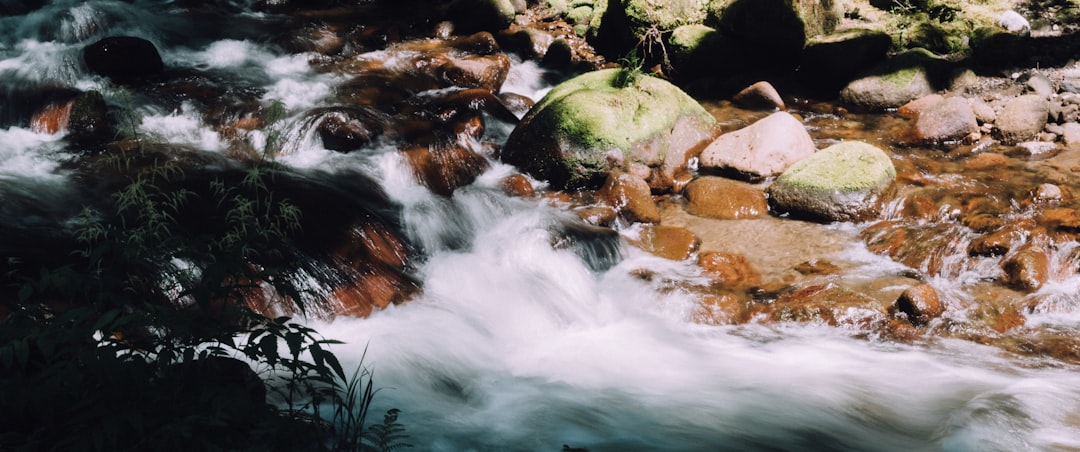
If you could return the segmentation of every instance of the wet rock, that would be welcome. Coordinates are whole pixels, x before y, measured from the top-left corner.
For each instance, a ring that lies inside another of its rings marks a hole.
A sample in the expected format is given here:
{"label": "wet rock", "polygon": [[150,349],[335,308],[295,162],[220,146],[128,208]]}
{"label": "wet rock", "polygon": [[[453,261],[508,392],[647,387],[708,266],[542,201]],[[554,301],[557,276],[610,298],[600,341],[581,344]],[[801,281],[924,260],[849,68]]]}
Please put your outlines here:
{"label": "wet rock", "polygon": [[536,194],[534,188],[528,178],[520,174],[514,174],[505,178],[501,185],[502,190],[509,195],[520,197],[532,197]]}
{"label": "wet rock", "polygon": [[733,292],[709,293],[701,297],[700,306],[691,314],[692,322],[708,325],[728,325],[745,323],[748,319],[746,313],[749,300],[745,294]]}
{"label": "wet rock", "polygon": [[898,107],[913,100],[932,94],[936,91],[935,86],[946,63],[924,50],[918,49],[903,53],[871,69],[863,76],[849,83],[840,93],[841,101],[855,108],[872,111]]}
{"label": "wet rock", "polygon": [[1002,268],[1005,274],[1005,283],[1011,287],[1026,291],[1036,291],[1044,285],[1049,277],[1049,256],[1043,247],[1028,245],[1019,249],[1011,256],[1002,261]]}
{"label": "wet rock", "polygon": [[426,146],[415,146],[403,151],[405,156],[418,180],[434,192],[444,196],[451,196],[456,189],[471,184],[478,176],[489,168],[490,164],[487,159],[473,151],[455,143]]}
{"label": "wet rock", "polygon": [[1007,254],[1012,247],[1012,243],[1020,237],[1016,230],[1009,228],[1005,228],[977,238],[972,241],[968,248],[968,254],[971,256],[1001,256]]}
{"label": "wet rock", "polygon": [[1064,207],[1059,208],[1051,208],[1047,209],[1040,214],[1037,219],[1038,224],[1043,226],[1052,231],[1063,230],[1069,232],[1075,232],[1080,231],[1080,215],[1075,209]]}
{"label": "wet rock", "polygon": [[800,263],[793,268],[794,270],[803,275],[825,275],[838,273],[841,269],[840,267],[826,260],[821,260],[816,259]]}
{"label": "wet rock", "polygon": [[1045,127],[1048,117],[1049,105],[1046,99],[1039,95],[1024,95],[1009,100],[995,122],[998,137],[1004,144],[1015,144],[1032,139]]}
{"label": "wet rock", "polygon": [[967,100],[959,97],[952,97],[932,105],[917,114],[914,126],[914,139],[923,143],[937,143],[961,141],[978,131],[978,126],[976,118]]}
{"label": "wet rock", "polygon": [[680,261],[689,258],[699,247],[701,242],[690,230],[680,227],[657,225],[647,225],[642,228],[638,240],[633,242],[640,247],[650,253],[663,258]]}
{"label": "wet rock", "polygon": [[584,221],[590,225],[608,227],[613,226],[618,218],[618,212],[615,208],[604,205],[599,206],[592,206],[576,209],[575,214]]}
{"label": "wet rock", "polygon": [[763,282],[760,274],[743,254],[709,251],[700,253],[698,257],[698,264],[706,275],[710,276],[715,286],[731,289],[745,289],[758,286]]}
{"label": "wet rock", "polygon": [[445,5],[448,16],[462,31],[470,32],[475,31],[499,31],[510,25],[518,13],[524,12],[524,1],[516,0],[452,0]]}
{"label": "wet rock", "polygon": [[687,161],[699,152],[702,145],[713,137],[714,118],[690,97],[673,85],[654,77],[635,75],[619,69],[608,69],[584,74],[556,86],[524,117],[509,138],[502,152],[502,160],[540,179],[548,180],[555,188],[591,188],[601,184],[613,168],[629,169],[634,165],[642,165],[651,169],[653,173],[648,180],[654,191],[670,190],[674,183],[676,174],[685,170]]}
{"label": "wet rock", "polygon": [[500,35],[501,48],[519,55],[524,59],[533,60],[542,60],[546,54],[549,48],[554,41],[554,36],[546,31],[533,28],[522,28],[509,32],[505,32]]}
{"label": "wet rock", "polygon": [[332,108],[325,110],[320,110],[316,112],[320,119],[315,127],[322,141],[324,148],[335,151],[348,152],[359,149],[369,144],[383,132],[383,125],[378,115],[371,111],[359,109]]}
{"label": "wet rock", "polygon": [[772,84],[766,81],[760,81],[747,87],[735,94],[732,100],[743,107],[754,109],[775,110],[775,109],[782,110],[786,108],[783,99]]}
{"label": "wet rock", "polygon": [[498,96],[505,108],[518,118],[523,117],[534,105],[533,100],[526,96],[514,93],[507,93],[499,93]]}
{"label": "wet rock", "polygon": [[742,129],[722,135],[707,146],[701,154],[699,162],[701,169],[733,174],[753,180],[758,180],[778,175],[795,163],[814,154],[816,148],[812,139],[803,124],[791,114],[784,112],[776,112]]}
{"label": "wet rock", "polygon": [[781,175],[769,188],[770,203],[778,212],[788,212],[795,216],[824,221],[864,221],[877,215],[882,207],[884,195],[896,176],[896,171],[888,155],[881,150],[869,144],[851,141],[835,144],[795,164]]}
{"label": "wet rock", "polygon": [[83,50],[83,58],[90,70],[95,73],[120,82],[128,81],[150,77],[162,73],[164,69],[164,65],[158,50],[151,42],[141,38],[125,36],[115,36],[105,38],[87,46]]}
{"label": "wet rock", "polygon": [[915,195],[907,197],[903,202],[901,213],[904,218],[920,221],[932,221],[937,217],[938,211],[938,205],[933,199],[927,196]]}
{"label": "wet rock", "polygon": [[634,175],[623,172],[613,172],[608,177],[598,194],[598,198],[604,203],[615,208],[623,218],[630,222],[655,223],[660,222],[660,213],[652,198],[650,189],[646,181]]}
{"label": "wet rock", "polygon": [[72,102],[45,105],[45,107],[35,113],[31,119],[30,128],[36,133],[55,134],[67,129],[69,124]]}
{"label": "wet rock", "polygon": [[97,91],[89,91],[81,94],[72,101],[68,121],[68,140],[76,146],[86,149],[96,149],[109,142],[113,141],[116,136],[115,128],[109,116],[109,110],[102,95]]}
{"label": "wet rock", "polygon": [[979,154],[964,163],[965,170],[981,171],[998,168],[1006,168],[1012,163],[1012,159],[1002,154],[992,153],[986,153],[982,154]]}
{"label": "wet rock", "polygon": [[506,80],[511,64],[509,57],[503,54],[472,56],[450,59],[439,67],[436,71],[437,75],[448,86],[468,88],[480,88],[493,93],[498,91]]}
{"label": "wet rock", "polygon": [[908,319],[912,324],[917,326],[926,324],[933,319],[938,317],[945,312],[945,306],[940,299],[935,289],[928,284],[919,284],[905,290],[895,302],[892,308],[906,315]]}
{"label": "wet rock", "polygon": [[1061,202],[1066,196],[1065,192],[1058,186],[1053,184],[1045,183],[1044,182],[1031,191],[1031,201],[1033,204],[1044,205],[1053,204]]}
{"label": "wet rock", "polygon": [[830,283],[823,285],[812,285],[781,296],[776,301],[764,308],[768,317],[775,321],[788,321],[825,324],[832,326],[843,326],[861,329],[871,329],[886,323],[886,316],[884,311],[876,300],[866,295]]}
{"label": "wet rock", "polygon": [[688,184],[684,193],[689,202],[687,209],[689,213],[698,216],[721,219],[733,219],[756,218],[768,215],[768,203],[764,191],[747,183],[735,181],[724,178],[709,176],[704,176],[695,179]]}

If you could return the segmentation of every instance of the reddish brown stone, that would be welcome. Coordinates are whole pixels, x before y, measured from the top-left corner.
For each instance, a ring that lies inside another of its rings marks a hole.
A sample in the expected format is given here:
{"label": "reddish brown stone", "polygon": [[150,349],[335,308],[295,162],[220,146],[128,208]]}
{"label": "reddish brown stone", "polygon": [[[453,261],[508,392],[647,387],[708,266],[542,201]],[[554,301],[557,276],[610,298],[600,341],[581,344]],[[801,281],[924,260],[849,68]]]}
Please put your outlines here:
{"label": "reddish brown stone", "polygon": [[761,275],[742,254],[709,251],[700,253],[698,259],[698,264],[703,270],[705,274],[711,276],[717,286],[734,289],[750,288],[761,284]]}
{"label": "reddish brown stone", "polygon": [[835,326],[845,326],[866,329],[882,327],[886,324],[887,318],[877,301],[866,295],[831,284],[809,286],[781,296],[771,304],[760,308],[771,320],[819,323]]}
{"label": "reddish brown stone", "polygon": [[937,94],[932,94],[911,101],[899,107],[896,112],[900,116],[906,118],[913,119],[917,117],[919,113],[945,100],[944,96]]}
{"label": "reddish brown stone", "polygon": [[1002,256],[1009,252],[1012,242],[1019,238],[1019,234],[1011,228],[1004,228],[995,232],[974,239],[969,246],[968,253],[971,256]]}
{"label": "reddish brown stone", "polygon": [[689,202],[687,209],[690,213],[698,216],[721,219],[741,219],[762,217],[768,213],[768,203],[764,191],[750,184],[724,178],[707,176],[695,179],[687,185],[684,193]]}
{"label": "reddish brown stone", "polygon": [[1041,246],[1025,245],[1002,263],[1002,268],[1005,274],[1005,281],[1009,286],[1020,290],[1031,291],[1036,291],[1049,279],[1049,257],[1047,253]]}
{"label": "reddish brown stone", "polygon": [[673,260],[683,260],[688,258],[700,247],[700,240],[691,232],[685,228],[659,225],[650,225],[642,228],[639,241],[634,242],[645,250],[657,256]]}
{"label": "reddish brown stone", "polygon": [[945,310],[945,306],[941,301],[935,289],[931,286],[927,284],[919,284],[905,290],[895,302],[893,307],[900,312],[906,315],[909,321],[914,325],[924,325],[931,320],[940,316]]}
{"label": "reddish brown stone", "polygon": [[512,196],[523,197],[532,197],[536,194],[534,188],[529,180],[526,176],[519,174],[513,174],[504,179],[501,185],[502,188],[505,193]]}
{"label": "reddish brown stone", "polygon": [[692,320],[697,323],[709,325],[728,325],[745,323],[748,319],[747,312],[748,298],[745,294],[733,292],[721,292],[723,293],[707,294],[703,296],[698,307],[691,315]]}
{"label": "reddish brown stone", "polygon": [[450,196],[456,189],[471,184],[478,176],[489,168],[490,164],[483,156],[456,144],[447,145],[415,146],[404,151],[405,156],[418,180],[434,192],[444,196]]}
{"label": "reddish brown stone", "polygon": [[613,225],[618,217],[618,211],[610,206],[592,206],[575,210],[575,213],[584,221],[590,224],[598,226],[609,226]]}
{"label": "reddish brown stone", "polygon": [[1011,306],[1007,306],[996,316],[991,327],[994,330],[999,333],[1004,333],[1010,330],[1023,326],[1026,321],[1024,316],[1015,308]]}
{"label": "reddish brown stone", "polygon": [[615,208],[623,218],[631,222],[656,223],[660,222],[660,212],[652,198],[650,189],[646,181],[631,174],[620,172],[612,172],[607,178],[598,195],[601,202]]}
{"label": "reddish brown stone", "polygon": [[1002,154],[992,153],[982,153],[984,154],[979,154],[964,163],[964,168],[968,170],[979,171],[1002,168],[1009,166],[1013,159]]}
{"label": "reddish brown stone", "polygon": [[69,123],[72,104],[71,102],[60,104],[52,104],[35,113],[31,120],[31,130],[37,133],[41,133],[54,134],[67,129]]}
{"label": "reddish brown stone", "polygon": [[801,274],[806,275],[818,275],[833,274],[840,271],[840,267],[837,266],[826,260],[816,260],[803,262],[795,266],[794,269]]}
{"label": "reddish brown stone", "polygon": [[902,213],[905,218],[921,221],[930,221],[936,218],[938,211],[937,203],[932,199],[926,196],[920,195],[915,195],[905,199],[903,203]]}
{"label": "reddish brown stone", "polygon": [[469,88],[480,88],[492,92],[497,92],[500,88],[508,75],[511,64],[509,57],[503,54],[492,54],[494,55],[474,56],[451,59],[439,67],[436,72],[440,79],[450,86]]}

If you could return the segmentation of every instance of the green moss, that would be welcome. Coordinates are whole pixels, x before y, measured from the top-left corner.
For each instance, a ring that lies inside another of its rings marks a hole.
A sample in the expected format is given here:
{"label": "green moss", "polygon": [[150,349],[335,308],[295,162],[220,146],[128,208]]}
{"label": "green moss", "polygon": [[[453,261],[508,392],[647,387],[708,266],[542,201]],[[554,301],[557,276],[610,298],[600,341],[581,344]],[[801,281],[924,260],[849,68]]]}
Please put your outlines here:
{"label": "green moss", "polygon": [[663,31],[669,31],[683,25],[703,23],[707,16],[707,7],[709,2],[705,0],[669,0],[661,2],[653,0],[627,0],[624,5],[626,15],[631,21],[631,25],[637,29],[637,34],[653,27]]}
{"label": "green moss", "polygon": [[905,68],[883,75],[882,80],[897,87],[903,87],[909,85],[916,76],[921,72],[921,68],[912,67],[908,68]]}
{"label": "green moss", "polygon": [[882,182],[895,178],[896,172],[891,160],[883,151],[867,143],[853,141],[839,143],[822,150],[792,166],[781,175],[778,181],[793,187],[817,190],[834,190],[844,192],[856,192],[879,186]]}
{"label": "green moss", "polygon": [[674,30],[670,38],[670,45],[688,51],[697,48],[706,40],[711,36],[719,33],[714,29],[704,25],[696,24],[692,24],[678,27]]}

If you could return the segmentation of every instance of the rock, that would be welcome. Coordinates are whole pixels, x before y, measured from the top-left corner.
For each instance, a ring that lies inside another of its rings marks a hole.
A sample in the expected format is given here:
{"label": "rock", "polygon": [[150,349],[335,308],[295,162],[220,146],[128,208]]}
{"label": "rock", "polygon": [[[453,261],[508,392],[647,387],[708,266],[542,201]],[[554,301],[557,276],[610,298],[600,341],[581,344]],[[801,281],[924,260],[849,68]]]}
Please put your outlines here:
{"label": "rock", "polygon": [[30,129],[36,133],[55,134],[68,129],[73,101],[69,101],[67,102],[47,105],[39,111],[35,112],[31,120]]}
{"label": "rock", "polygon": [[149,77],[162,73],[164,69],[164,65],[158,50],[151,42],[141,38],[125,36],[115,36],[104,38],[83,48],[83,56],[84,60],[91,71],[119,82],[125,82]]}
{"label": "rock", "polygon": [[732,100],[741,106],[753,109],[776,110],[785,110],[785,103],[777,91],[768,81],[760,81],[736,93]]}
{"label": "rock", "polygon": [[650,189],[646,181],[636,176],[623,172],[612,172],[598,193],[598,198],[604,203],[616,209],[623,218],[630,222],[655,223],[660,222],[660,213],[651,195]]}
{"label": "rock", "polygon": [[864,29],[850,29],[813,38],[807,44],[803,52],[798,72],[800,78],[815,87],[820,91],[834,95],[855,78],[858,73],[883,61],[892,42],[890,36],[880,30]]}
{"label": "rock", "polygon": [[942,75],[948,63],[922,49],[916,49],[898,55],[872,68],[860,78],[849,83],[840,93],[841,101],[855,108],[866,110],[880,110],[898,107],[915,99],[933,94],[939,86],[947,85],[941,81]]}
{"label": "rock", "polygon": [[116,131],[109,115],[109,110],[102,95],[97,91],[88,91],[77,96],[71,103],[70,112],[68,120],[68,140],[73,144],[79,147],[91,149],[96,149],[114,140],[116,136]]}
{"label": "rock", "polygon": [[533,100],[526,96],[514,93],[503,92],[498,94],[498,98],[502,101],[503,106],[516,117],[519,118],[523,117],[534,105]]}
{"label": "rock", "polygon": [[505,178],[502,183],[501,187],[505,193],[511,196],[524,197],[531,197],[535,196],[535,190],[528,178],[520,174],[514,174]]}
{"label": "rock", "polygon": [[842,142],[829,147],[797,163],[783,173],[769,188],[770,203],[777,211],[790,213],[795,216],[827,221],[862,221],[877,215],[881,209],[885,192],[896,177],[896,171],[888,155],[883,151],[869,144],[860,142]]}
{"label": "rock", "polygon": [[623,55],[636,46],[644,47],[645,54],[657,54],[662,44],[660,33],[674,30],[681,26],[693,24],[702,24],[707,16],[708,2],[699,0],[671,0],[663,2],[657,2],[649,0],[623,0],[606,2],[605,10],[601,20],[590,20],[589,42],[601,52]]}
{"label": "rock", "polygon": [[1036,72],[1029,75],[1024,82],[1024,94],[1035,94],[1047,98],[1057,93],[1054,83],[1045,75]]}
{"label": "rock", "polygon": [[1003,110],[998,116],[995,124],[999,139],[1006,144],[1016,144],[1033,138],[1046,126],[1049,109],[1049,104],[1045,98],[1039,95],[1023,95],[1007,101]]}
{"label": "rock", "polygon": [[1045,284],[1049,277],[1049,257],[1047,252],[1041,247],[1033,245],[1025,245],[1019,249],[1011,256],[1002,261],[1002,269],[1005,274],[1005,283],[1016,289],[1032,292],[1037,290]]}
{"label": "rock", "polygon": [[775,321],[788,321],[818,323],[833,326],[842,326],[866,329],[881,325],[886,322],[886,316],[884,311],[876,300],[867,295],[831,284],[812,285],[778,297],[776,301],[764,308],[769,318]]}
{"label": "rock", "polygon": [[411,147],[403,152],[412,169],[417,180],[437,194],[450,197],[456,189],[471,184],[478,176],[489,168],[490,164],[487,159],[473,151],[455,143],[426,146],[421,145]]}
{"label": "rock", "polygon": [[460,58],[452,58],[440,66],[436,71],[437,76],[449,87],[480,88],[494,93],[499,91],[509,72],[511,64],[510,58],[504,54],[472,56]]}
{"label": "rock", "polygon": [[1070,147],[1074,147],[1080,144],[1080,123],[1070,122],[1062,125],[1063,129],[1063,142]]}
{"label": "rock", "polygon": [[717,286],[730,289],[745,289],[760,286],[762,278],[760,274],[742,254],[709,251],[700,253],[698,259],[698,264],[706,275],[710,276]]}
{"label": "rock", "polygon": [[525,59],[538,60],[542,60],[547,53],[548,49],[554,41],[554,36],[546,31],[533,28],[522,28],[513,32],[503,35],[501,47],[508,51],[516,53]]}
{"label": "rock", "polygon": [[557,86],[529,111],[510,135],[502,152],[502,160],[540,179],[548,180],[555,188],[593,188],[604,181],[612,168],[628,168],[638,164],[652,169],[648,184],[656,191],[668,190],[674,185],[676,174],[686,169],[686,164],[714,134],[715,118],[693,99],[673,85],[657,78],[620,69],[609,69],[582,74]]}
{"label": "rock", "polygon": [[906,118],[913,119],[917,118],[919,114],[944,101],[945,97],[939,94],[932,94],[911,101],[899,107],[896,112],[900,116]]}
{"label": "rock", "polygon": [[798,64],[807,39],[832,32],[840,20],[840,11],[834,2],[794,2],[786,0],[737,0],[729,2],[714,2],[706,25],[716,23],[715,28],[732,41],[733,47],[739,51],[739,67],[750,67],[760,70],[794,70]]}
{"label": "rock", "polygon": [[383,132],[383,122],[375,112],[366,109],[356,108],[332,108],[316,111],[313,116],[317,122],[315,126],[325,149],[343,152],[350,152],[361,148],[369,144]]}
{"label": "rock", "polygon": [[997,24],[1008,32],[1022,36],[1026,36],[1030,34],[1031,28],[1030,23],[1021,15],[1015,11],[1009,10],[998,15],[997,20]]}
{"label": "rock", "polygon": [[997,117],[997,112],[986,102],[980,99],[970,99],[969,101],[973,112],[979,124],[989,124],[995,122]]}
{"label": "rock", "polygon": [[712,77],[730,71],[729,63],[737,58],[737,51],[731,41],[714,28],[700,24],[692,24],[678,27],[672,33],[666,45],[667,52],[674,71],[681,77]]}
{"label": "rock", "polygon": [[940,316],[945,311],[945,307],[934,288],[928,284],[919,284],[905,290],[895,302],[892,308],[905,314],[910,322],[914,325],[918,326],[927,324],[931,320]]}
{"label": "rock", "polygon": [[478,31],[498,31],[504,29],[512,23],[518,13],[524,12],[524,2],[509,0],[453,0],[446,5],[449,17],[461,31],[469,32]]}
{"label": "rock", "polygon": [[961,141],[978,131],[977,121],[968,101],[960,97],[952,97],[936,103],[918,113],[913,129],[914,138],[917,142],[926,143],[941,143]]}
{"label": "rock", "polygon": [[642,228],[639,240],[635,242],[639,247],[650,253],[663,258],[679,261],[689,258],[700,247],[700,240],[690,231],[685,228],[659,225],[648,225]]}
{"label": "rock", "polygon": [[1004,255],[1010,251],[1013,242],[1023,236],[1011,228],[1003,228],[996,231],[977,238],[972,241],[968,248],[968,256],[983,256],[988,257]]}
{"label": "rock", "polygon": [[784,112],[776,112],[742,129],[722,135],[707,146],[700,156],[699,162],[702,169],[730,173],[753,180],[759,180],[780,174],[791,165],[813,154],[816,149],[812,139],[803,124],[791,114]]}
{"label": "rock", "polygon": [[690,202],[686,209],[691,214],[704,217],[723,219],[735,219],[758,218],[768,214],[768,203],[764,191],[749,184],[718,177],[704,176],[695,179],[687,185],[684,194]]}

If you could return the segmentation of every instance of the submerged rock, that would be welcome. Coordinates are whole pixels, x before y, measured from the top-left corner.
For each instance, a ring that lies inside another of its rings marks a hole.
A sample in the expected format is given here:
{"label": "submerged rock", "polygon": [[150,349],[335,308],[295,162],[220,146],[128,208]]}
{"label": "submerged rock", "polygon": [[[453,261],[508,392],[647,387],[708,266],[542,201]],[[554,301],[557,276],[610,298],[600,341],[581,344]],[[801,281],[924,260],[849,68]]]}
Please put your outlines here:
{"label": "submerged rock", "polygon": [[646,251],[660,257],[672,260],[684,260],[690,257],[699,248],[701,241],[690,231],[685,228],[659,225],[648,225],[642,229],[638,240],[633,242]]}
{"label": "submerged rock", "polygon": [[764,191],[747,183],[719,177],[705,176],[696,179],[689,183],[684,191],[689,203],[687,207],[688,212],[694,215],[705,217],[721,219],[740,219],[761,217],[768,213],[768,203]]}
{"label": "submerged rock", "polygon": [[660,222],[660,213],[651,196],[650,189],[646,181],[632,174],[621,172],[617,172],[609,175],[598,195],[602,202],[616,209],[622,217],[631,222],[656,223]]}
{"label": "submerged rock", "polygon": [[770,201],[776,211],[789,213],[795,216],[826,221],[863,221],[877,215],[881,210],[884,193],[896,177],[896,171],[888,155],[877,147],[861,142],[842,142],[829,147],[797,163],[783,173],[769,188]]}
{"label": "submerged rock", "polygon": [[778,175],[794,163],[812,155],[816,149],[812,139],[803,124],[791,114],[784,112],[776,112],[742,129],[721,136],[707,146],[702,152],[700,158],[701,169],[730,173],[753,180],[758,180]]}
{"label": "submerged rock", "polygon": [[502,153],[502,160],[540,179],[548,180],[555,188],[594,188],[603,182],[612,169],[642,165],[651,169],[649,186],[658,191],[668,190],[674,185],[676,173],[684,170],[687,162],[713,134],[715,119],[693,99],[673,85],[657,78],[627,70],[609,69],[585,74],[564,82],[553,89],[529,111],[509,137]]}
{"label": "submerged rock", "polygon": [[895,310],[905,314],[910,322],[917,326],[926,324],[931,320],[940,316],[945,311],[945,307],[934,288],[928,284],[919,284],[905,290],[897,300],[890,310]]}

